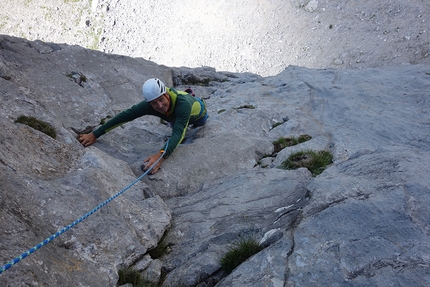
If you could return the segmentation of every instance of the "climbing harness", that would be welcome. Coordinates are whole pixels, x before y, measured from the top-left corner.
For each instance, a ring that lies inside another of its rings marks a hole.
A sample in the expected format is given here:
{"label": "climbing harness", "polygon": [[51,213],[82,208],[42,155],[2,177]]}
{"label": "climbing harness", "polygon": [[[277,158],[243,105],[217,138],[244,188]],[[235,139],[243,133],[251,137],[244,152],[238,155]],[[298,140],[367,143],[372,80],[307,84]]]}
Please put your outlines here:
{"label": "climbing harness", "polygon": [[94,213],[130,188],[139,181],[151,171],[161,159],[164,155],[168,145],[168,141],[167,140],[166,147],[159,159],[147,170],[140,176],[132,182],[126,187],[96,207],[92,210],[75,221],[67,226],[62,228],[61,230],[52,235],[19,256],[11,260],[6,264],[0,267],[0,274],[1,274],[8,269],[39,249],[43,246],[47,244],[82,221]]}

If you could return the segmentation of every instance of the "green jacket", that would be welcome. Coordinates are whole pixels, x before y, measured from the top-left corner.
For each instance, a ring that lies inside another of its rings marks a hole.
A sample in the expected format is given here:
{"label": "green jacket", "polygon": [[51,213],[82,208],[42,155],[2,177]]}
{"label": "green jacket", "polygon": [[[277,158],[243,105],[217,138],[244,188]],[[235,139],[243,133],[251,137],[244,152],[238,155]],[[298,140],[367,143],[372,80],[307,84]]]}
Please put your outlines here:
{"label": "green jacket", "polygon": [[147,101],[143,101],[118,114],[96,130],[93,133],[97,138],[115,128],[125,123],[145,115],[151,115],[156,116],[169,122],[174,122],[172,130],[172,134],[166,150],[164,145],[165,153],[165,158],[167,158],[180,143],[185,136],[188,125],[192,124],[196,121],[205,116],[206,112],[206,108],[193,96],[183,91],[177,91],[172,88],[165,88],[171,100],[171,106],[168,113],[164,114],[155,111]]}

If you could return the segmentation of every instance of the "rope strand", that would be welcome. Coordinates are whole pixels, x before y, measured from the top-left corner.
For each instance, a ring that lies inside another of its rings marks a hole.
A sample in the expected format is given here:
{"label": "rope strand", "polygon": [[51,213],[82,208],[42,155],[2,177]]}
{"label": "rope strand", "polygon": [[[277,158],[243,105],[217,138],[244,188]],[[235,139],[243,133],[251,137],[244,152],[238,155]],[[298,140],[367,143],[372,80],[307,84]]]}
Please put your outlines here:
{"label": "rope strand", "polygon": [[[126,187],[112,196],[108,199],[84,215],[67,226],[62,228],[62,229],[28,250],[17,257],[11,260],[6,264],[0,267],[0,274],[1,274],[8,269],[39,249],[70,229],[94,213],[114,199],[116,198],[130,188],[148,174],[161,159],[164,156],[165,152],[164,150],[162,154],[159,158],[155,163],[151,165],[149,169],[147,170],[140,176],[132,182]],[[166,150],[168,145],[168,140],[166,144]]]}

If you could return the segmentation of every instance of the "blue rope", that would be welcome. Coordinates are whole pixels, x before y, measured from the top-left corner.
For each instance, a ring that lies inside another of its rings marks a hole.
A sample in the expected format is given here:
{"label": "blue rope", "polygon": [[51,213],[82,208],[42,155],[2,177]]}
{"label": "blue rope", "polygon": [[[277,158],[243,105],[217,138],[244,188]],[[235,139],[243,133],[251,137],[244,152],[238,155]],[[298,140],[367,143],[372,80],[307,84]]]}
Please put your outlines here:
{"label": "blue rope", "polygon": [[164,155],[168,145],[168,141],[166,144],[166,148],[163,152],[159,159],[147,170],[140,176],[131,183],[126,187],[108,199],[104,202],[100,204],[92,210],[75,221],[49,237],[44,240],[19,256],[11,260],[6,264],[0,268],[0,274],[1,274],[8,269],[39,249],[43,246],[47,244],[82,221],[94,213],[130,188],[139,181],[150,172],[153,168],[161,159]]}

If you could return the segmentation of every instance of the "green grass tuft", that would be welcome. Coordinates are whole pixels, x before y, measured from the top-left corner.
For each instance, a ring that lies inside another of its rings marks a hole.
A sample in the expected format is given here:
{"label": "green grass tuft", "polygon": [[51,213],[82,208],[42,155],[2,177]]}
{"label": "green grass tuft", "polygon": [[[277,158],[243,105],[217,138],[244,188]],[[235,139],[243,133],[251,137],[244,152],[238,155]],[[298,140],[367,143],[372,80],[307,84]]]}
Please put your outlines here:
{"label": "green grass tuft", "polygon": [[248,239],[242,239],[236,244],[229,248],[228,252],[221,258],[220,263],[222,267],[227,273],[231,273],[234,269],[253,255],[257,253],[262,249],[257,240],[251,238]]}
{"label": "green grass tuft", "polygon": [[273,142],[274,148],[274,152],[278,152],[283,149],[287,147],[297,145],[297,144],[305,142],[313,138],[309,135],[305,134],[303,135],[301,135],[297,138],[293,137],[289,138],[280,138],[277,140]]}
{"label": "green grass tuft", "polygon": [[33,117],[30,117],[22,115],[15,120],[15,123],[19,123],[27,125],[37,130],[42,132],[55,139],[57,135],[56,132],[55,128],[50,124],[39,120]]}
{"label": "green grass tuft", "polygon": [[307,168],[312,174],[314,176],[321,174],[325,170],[328,165],[332,163],[332,154],[327,151],[317,151],[308,150],[304,151],[300,151],[292,154],[282,163],[280,167],[284,169],[290,169],[288,170],[297,169],[303,167]]}

